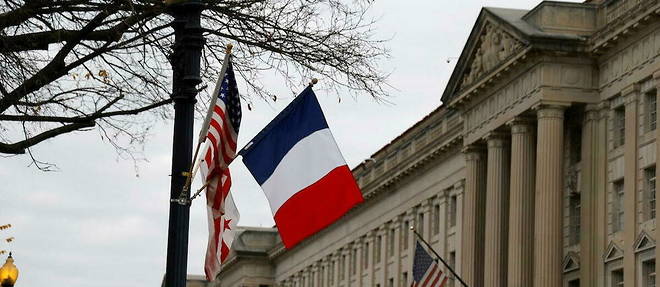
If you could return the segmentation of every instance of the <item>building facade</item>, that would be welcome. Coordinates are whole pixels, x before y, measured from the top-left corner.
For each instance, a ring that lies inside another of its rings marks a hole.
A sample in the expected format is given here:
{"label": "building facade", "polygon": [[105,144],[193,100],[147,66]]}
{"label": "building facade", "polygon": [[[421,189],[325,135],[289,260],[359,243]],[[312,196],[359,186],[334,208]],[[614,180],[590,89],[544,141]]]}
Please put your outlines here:
{"label": "building facade", "polygon": [[[655,240],[660,237],[655,227],[657,206],[656,195],[657,114],[657,92],[660,81],[660,0],[595,0],[582,3],[543,2],[531,10],[484,8],[478,18],[442,97],[443,105],[352,170],[367,200],[337,222],[288,251],[277,239],[271,240],[272,246],[262,246],[259,258],[238,251],[232,255],[220,276],[222,286],[371,286],[384,287],[409,286],[415,237],[407,226],[413,226],[463,278],[470,287],[523,286],[555,287],[560,286],[656,286],[655,267]],[[266,279],[256,283],[250,281],[253,276]],[[254,266],[253,273],[241,271]],[[450,286],[458,286],[458,282],[449,281]]]}

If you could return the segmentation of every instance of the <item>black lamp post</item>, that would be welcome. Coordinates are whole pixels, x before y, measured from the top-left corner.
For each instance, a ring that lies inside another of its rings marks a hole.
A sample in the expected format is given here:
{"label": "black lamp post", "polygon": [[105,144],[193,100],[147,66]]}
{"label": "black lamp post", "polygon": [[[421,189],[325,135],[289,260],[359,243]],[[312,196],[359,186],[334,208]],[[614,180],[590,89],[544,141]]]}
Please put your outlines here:
{"label": "black lamp post", "polygon": [[185,287],[186,283],[189,230],[189,219],[190,205],[186,203],[182,204],[176,201],[180,196],[186,181],[186,172],[189,168],[192,158],[194,111],[195,97],[197,93],[197,85],[201,83],[200,72],[200,58],[204,42],[200,22],[201,15],[204,5],[200,0],[180,1],[170,6],[170,14],[174,16],[173,26],[175,37],[172,54],[170,60],[173,70],[173,91],[171,97],[173,99],[175,112],[173,138],[170,205],[166,272],[165,277],[165,287]]}

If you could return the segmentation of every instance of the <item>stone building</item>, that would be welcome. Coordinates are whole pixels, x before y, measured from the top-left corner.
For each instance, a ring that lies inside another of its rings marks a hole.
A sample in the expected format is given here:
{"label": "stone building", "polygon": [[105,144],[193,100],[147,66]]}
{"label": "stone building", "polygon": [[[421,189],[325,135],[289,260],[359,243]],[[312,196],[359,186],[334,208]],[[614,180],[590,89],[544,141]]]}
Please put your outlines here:
{"label": "stone building", "polygon": [[[372,286],[383,287],[410,286],[414,238],[407,227],[413,225],[471,286],[536,286],[540,287],[575,286],[655,286],[655,240],[660,237],[656,228],[656,172],[657,90],[660,80],[660,0],[594,0],[581,3],[543,2],[531,10],[485,8],[481,11],[442,97],[443,105],[352,170],[367,200],[337,222],[290,250],[285,250],[272,229],[246,232],[259,247],[254,253],[237,250],[221,274],[222,286]],[[273,240],[256,240],[262,235]]]}

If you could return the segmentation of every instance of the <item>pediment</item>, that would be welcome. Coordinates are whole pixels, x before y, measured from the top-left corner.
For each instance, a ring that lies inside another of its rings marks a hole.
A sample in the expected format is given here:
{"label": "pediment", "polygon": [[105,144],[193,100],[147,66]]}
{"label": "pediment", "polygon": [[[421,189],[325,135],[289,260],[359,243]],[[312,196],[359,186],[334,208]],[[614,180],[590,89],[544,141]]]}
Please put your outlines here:
{"label": "pediment", "polygon": [[577,253],[573,252],[569,252],[564,259],[562,266],[563,268],[563,272],[566,273],[577,270],[580,268],[579,260],[579,256]]}
{"label": "pediment", "polygon": [[493,71],[509,58],[517,52],[520,51],[523,46],[522,42],[517,39],[510,33],[490,21],[486,21],[477,39],[478,42],[469,57],[470,59],[463,74],[459,90],[476,82],[481,78]]}
{"label": "pediment", "polygon": [[510,59],[517,55],[529,45],[528,37],[521,29],[524,21],[521,14],[506,18],[496,12],[491,8],[483,8],[474,26],[459,58],[446,89],[441,100],[446,103],[452,99],[456,94],[470,87],[491,75]]}
{"label": "pediment", "polygon": [[616,243],[612,242],[610,242],[606,250],[604,258],[604,262],[607,262],[623,258],[623,251]]}
{"label": "pediment", "polygon": [[655,242],[646,231],[642,231],[638,236],[633,246],[634,246],[635,253],[647,250],[651,248],[655,247]]}

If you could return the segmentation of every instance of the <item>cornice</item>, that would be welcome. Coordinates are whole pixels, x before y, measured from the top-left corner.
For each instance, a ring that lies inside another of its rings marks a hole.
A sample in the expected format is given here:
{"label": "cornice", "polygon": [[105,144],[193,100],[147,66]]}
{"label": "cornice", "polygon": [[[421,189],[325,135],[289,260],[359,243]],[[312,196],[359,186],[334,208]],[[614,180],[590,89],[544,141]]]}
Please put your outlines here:
{"label": "cornice", "polygon": [[620,0],[612,4],[606,3],[601,6],[599,13],[599,17],[603,23],[602,28],[593,34],[590,39],[592,50],[595,54],[601,54],[621,40],[631,35],[631,33],[652,21],[652,18],[660,14],[660,7],[659,0]]}

